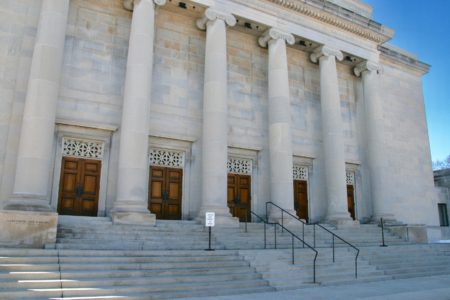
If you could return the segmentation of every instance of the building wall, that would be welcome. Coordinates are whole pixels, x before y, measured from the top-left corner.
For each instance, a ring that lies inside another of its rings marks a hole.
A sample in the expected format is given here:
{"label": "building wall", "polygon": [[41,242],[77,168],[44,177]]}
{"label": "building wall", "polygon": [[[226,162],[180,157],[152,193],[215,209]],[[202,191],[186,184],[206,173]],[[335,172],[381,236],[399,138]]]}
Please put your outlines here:
{"label": "building wall", "polygon": [[384,178],[390,209],[398,219],[411,224],[430,224],[437,225],[439,221],[435,205],[436,195],[433,182],[428,134],[423,99],[421,75],[397,65],[385,59],[383,66],[383,73],[380,91],[388,91],[382,93],[384,119],[385,123],[384,129],[385,137],[385,174]]}
{"label": "building wall", "polygon": [[[55,152],[54,171],[48,176],[51,182],[52,204],[56,210],[59,179],[60,158],[58,147],[62,133],[107,141],[108,168],[101,174],[106,180],[100,212],[106,215],[113,205],[116,191],[118,150],[120,131],[121,111],[131,17],[131,13],[123,8],[121,0],[71,0],[59,97],[57,105],[57,131],[55,135]],[[195,25],[198,13],[167,5],[156,10],[154,64],[152,84],[152,101],[150,109],[150,141],[152,145],[188,149],[185,169],[184,218],[194,218],[200,206],[201,184],[201,139],[205,32],[198,30]],[[432,191],[431,164],[421,88],[421,75],[400,65],[385,60],[381,90],[383,95],[385,127],[386,187],[392,211],[399,220],[410,223],[436,223],[436,216],[432,213],[426,214],[435,195]],[[262,215],[269,193],[267,66],[267,50],[258,46],[256,36],[235,27],[227,29],[229,145],[230,153],[252,157],[255,163],[252,176],[253,209]],[[0,0],[0,146],[0,169],[0,201],[5,201],[12,192],[17,148],[24,101],[40,6],[40,1],[14,0]],[[287,54],[289,69],[292,135],[294,161],[308,162],[310,171],[308,191],[311,221],[318,221],[325,216],[327,208],[322,147],[319,66],[310,62],[308,53],[288,46]],[[356,173],[356,203],[357,217],[361,220],[369,219],[372,213],[365,154],[364,111],[361,79],[354,76],[350,65],[338,62],[338,76],[345,145],[345,160]]]}

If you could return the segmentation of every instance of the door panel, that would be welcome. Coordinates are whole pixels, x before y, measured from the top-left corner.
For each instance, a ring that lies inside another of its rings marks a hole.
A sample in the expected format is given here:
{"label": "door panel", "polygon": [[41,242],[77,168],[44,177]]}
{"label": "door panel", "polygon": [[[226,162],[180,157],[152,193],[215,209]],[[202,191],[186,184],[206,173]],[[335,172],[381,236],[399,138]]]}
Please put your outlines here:
{"label": "door panel", "polygon": [[150,167],[149,190],[149,203],[148,207],[151,212],[155,214],[158,219],[181,219],[182,180],[182,169],[176,169],[152,166]]}
{"label": "door panel", "polygon": [[355,212],[354,193],[354,186],[352,185],[347,185],[347,193],[348,207],[348,211],[350,214],[352,219],[355,220]]}
{"label": "door panel", "polygon": [[233,217],[238,217],[241,222],[243,222],[247,220],[251,220],[251,177],[248,175],[228,174],[228,182],[227,203],[231,213]]}
{"label": "door panel", "polygon": [[307,221],[308,222],[309,221],[308,210],[308,204],[307,185],[307,181],[301,180],[294,180],[294,208],[298,217]]}
{"label": "door panel", "polygon": [[101,167],[101,161],[83,159],[79,158],[63,157],[61,167],[60,187],[58,203],[58,214],[89,216],[96,216],[98,211],[98,203]]}

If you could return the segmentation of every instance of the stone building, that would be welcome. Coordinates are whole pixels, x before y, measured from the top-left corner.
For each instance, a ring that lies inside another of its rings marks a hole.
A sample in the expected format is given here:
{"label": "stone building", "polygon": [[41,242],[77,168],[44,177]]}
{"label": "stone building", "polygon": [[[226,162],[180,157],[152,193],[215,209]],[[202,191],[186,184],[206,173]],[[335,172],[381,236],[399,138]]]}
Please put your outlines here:
{"label": "stone building", "polygon": [[268,200],[311,222],[327,222],[348,226],[384,218],[406,223],[435,225],[439,223],[422,92],[422,77],[430,68],[411,54],[386,44],[394,31],[372,20],[372,7],[359,0],[47,0],[38,1],[2,0],[0,5],[0,203],[3,226],[18,236],[38,227],[53,230],[59,214],[99,216],[111,216],[115,223],[154,223],[156,218],[181,219],[203,219],[204,211],[215,211],[218,224],[234,225],[250,216],[250,210],[263,216]]}

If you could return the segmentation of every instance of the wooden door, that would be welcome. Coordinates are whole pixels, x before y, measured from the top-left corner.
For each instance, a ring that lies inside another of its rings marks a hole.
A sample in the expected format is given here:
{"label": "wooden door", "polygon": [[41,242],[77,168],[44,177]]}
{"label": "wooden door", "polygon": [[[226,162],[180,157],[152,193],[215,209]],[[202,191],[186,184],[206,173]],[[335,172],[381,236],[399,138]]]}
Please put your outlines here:
{"label": "wooden door", "polygon": [[352,219],[355,220],[355,212],[354,193],[354,186],[352,185],[347,185],[347,195],[348,207],[348,211],[350,214]]}
{"label": "wooden door", "polygon": [[148,209],[156,215],[157,219],[170,219],[174,220],[181,219],[182,180],[182,169],[178,169],[152,166],[150,169],[149,194]]}
{"label": "wooden door", "polygon": [[61,167],[61,171],[58,202],[58,213],[64,215],[93,216],[97,216],[101,167],[101,161],[67,157],[63,157]]}
{"label": "wooden door", "polygon": [[307,221],[308,222],[309,221],[308,216],[308,204],[307,185],[307,181],[301,180],[294,180],[294,208],[298,217]]}
{"label": "wooden door", "polygon": [[227,200],[228,206],[233,217],[239,217],[240,222],[249,221],[251,220],[251,176],[247,175],[228,174],[228,179]]}

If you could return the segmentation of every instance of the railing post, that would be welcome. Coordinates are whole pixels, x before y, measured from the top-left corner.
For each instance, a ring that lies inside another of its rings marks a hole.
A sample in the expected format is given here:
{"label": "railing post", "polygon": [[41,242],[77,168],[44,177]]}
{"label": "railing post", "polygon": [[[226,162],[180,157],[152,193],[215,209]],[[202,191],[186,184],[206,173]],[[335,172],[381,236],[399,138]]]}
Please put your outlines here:
{"label": "railing post", "polygon": [[268,206],[269,202],[266,202],[265,206],[267,207],[265,207],[266,211],[266,221],[269,222],[268,213]]}
{"label": "railing post", "polygon": [[314,258],[313,265],[313,283],[316,283],[316,259],[318,254],[316,250],[316,254]]}
{"label": "railing post", "polygon": [[335,262],[335,244],[334,235],[332,235],[332,249],[333,263]]}
{"label": "railing post", "polygon": [[355,278],[357,279],[358,278],[357,267],[357,260],[359,253],[359,249],[355,258]]}
{"label": "railing post", "polygon": [[266,222],[264,222],[264,248],[265,250],[267,248],[266,243],[267,245],[266,240]]}
{"label": "railing post", "polygon": [[277,249],[277,241],[276,226],[276,222],[274,225],[274,235],[275,249]]}
{"label": "railing post", "polygon": [[292,249],[292,264],[295,264],[294,253],[294,237],[292,234],[291,238],[292,236],[292,241],[291,245]]}
{"label": "railing post", "polygon": [[281,210],[281,223],[282,225],[281,230],[282,228],[281,232],[284,232],[284,217],[283,210]]}
{"label": "railing post", "polygon": [[384,225],[383,218],[380,218],[381,225],[382,241],[382,245],[379,246],[382,247],[387,247],[386,243],[385,245],[384,230]]}
{"label": "railing post", "polygon": [[245,224],[245,231],[247,234],[247,228],[248,216],[246,213]]}
{"label": "railing post", "polygon": [[303,245],[303,249],[305,246],[305,225],[306,224],[302,223],[302,235]]}
{"label": "railing post", "polygon": [[315,249],[316,247],[316,226],[317,225],[313,224],[313,245]]}

